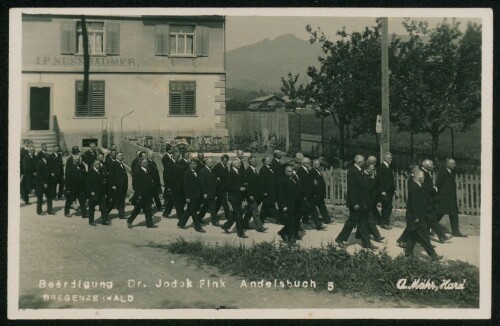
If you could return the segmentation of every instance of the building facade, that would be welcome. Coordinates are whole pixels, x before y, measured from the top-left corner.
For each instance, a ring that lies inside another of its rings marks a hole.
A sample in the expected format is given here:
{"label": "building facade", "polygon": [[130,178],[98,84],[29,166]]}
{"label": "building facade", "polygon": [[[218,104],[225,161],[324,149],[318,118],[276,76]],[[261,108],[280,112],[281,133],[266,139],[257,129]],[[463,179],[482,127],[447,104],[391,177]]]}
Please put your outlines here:
{"label": "building facade", "polygon": [[[162,136],[167,138],[182,135],[226,136],[225,120],[225,18],[221,16],[99,16],[39,15],[24,14],[22,27],[22,133],[25,137],[54,132],[65,148],[76,145],[85,147],[90,140],[96,140],[101,146],[105,134],[112,134],[115,138],[132,133],[143,135]],[[86,50],[89,55],[89,71],[87,88],[84,82],[84,54]],[[88,48],[83,46],[86,37]]]}

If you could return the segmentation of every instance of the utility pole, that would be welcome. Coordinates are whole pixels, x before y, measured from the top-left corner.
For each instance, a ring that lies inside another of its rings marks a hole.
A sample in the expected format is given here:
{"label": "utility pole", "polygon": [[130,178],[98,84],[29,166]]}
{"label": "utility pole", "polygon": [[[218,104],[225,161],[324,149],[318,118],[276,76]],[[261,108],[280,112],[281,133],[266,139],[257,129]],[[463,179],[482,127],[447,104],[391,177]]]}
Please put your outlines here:
{"label": "utility pole", "polygon": [[382,98],[382,126],[380,154],[380,161],[382,162],[385,154],[390,151],[390,146],[389,142],[390,138],[390,130],[389,107],[389,74],[388,51],[388,17],[383,17],[381,21],[382,25],[381,53],[381,57],[382,61],[381,65],[382,71],[381,69]]}

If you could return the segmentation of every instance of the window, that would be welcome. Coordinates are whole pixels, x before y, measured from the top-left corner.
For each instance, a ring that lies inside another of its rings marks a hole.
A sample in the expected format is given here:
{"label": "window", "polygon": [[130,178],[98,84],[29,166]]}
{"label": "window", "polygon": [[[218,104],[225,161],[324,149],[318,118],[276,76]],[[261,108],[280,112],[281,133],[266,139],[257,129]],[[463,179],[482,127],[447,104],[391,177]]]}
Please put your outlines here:
{"label": "window", "polygon": [[[115,22],[86,22],[88,36],[89,50],[89,55],[119,55],[120,49],[120,24]],[[83,38],[81,22],[72,20],[73,21],[65,21],[61,23],[61,54],[68,55],[72,55],[76,54],[81,55],[83,54]]]}
{"label": "window", "polygon": [[170,102],[169,115],[196,115],[196,83],[193,81],[171,81],[170,84],[170,97],[169,95]]}
{"label": "window", "polygon": [[75,117],[103,117],[105,113],[104,107],[105,99],[104,95],[105,93],[105,81],[89,81],[89,88],[88,92],[87,103],[83,105],[84,99],[83,81],[76,81],[76,102]]}
{"label": "window", "polygon": [[170,25],[170,55],[193,55],[194,51],[194,26],[190,25]]}
{"label": "window", "polygon": [[179,25],[159,24],[155,26],[155,55],[159,56],[186,57],[204,57],[208,56],[209,50],[209,36],[210,32],[209,27],[200,24],[194,25]]}
{"label": "window", "polygon": [[[86,25],[88,37],[89,55],[104,54],[104,45],[103,47],[104,39],[104,22],[87,22]],[[83,40],[82,27],[81,22],[77,22],[77,54],[83,54]]]}

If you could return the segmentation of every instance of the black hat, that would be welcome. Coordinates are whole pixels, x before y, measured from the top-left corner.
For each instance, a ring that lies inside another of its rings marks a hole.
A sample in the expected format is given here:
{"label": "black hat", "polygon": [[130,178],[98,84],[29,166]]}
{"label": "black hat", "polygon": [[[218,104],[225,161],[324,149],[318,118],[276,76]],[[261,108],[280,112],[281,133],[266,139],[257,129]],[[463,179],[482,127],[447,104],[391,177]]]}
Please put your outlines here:
{"label": "black hat", "polygon": [[72,154],[78,154],[80,151],[79,147],[77,146],[73,146],[72,149]]}

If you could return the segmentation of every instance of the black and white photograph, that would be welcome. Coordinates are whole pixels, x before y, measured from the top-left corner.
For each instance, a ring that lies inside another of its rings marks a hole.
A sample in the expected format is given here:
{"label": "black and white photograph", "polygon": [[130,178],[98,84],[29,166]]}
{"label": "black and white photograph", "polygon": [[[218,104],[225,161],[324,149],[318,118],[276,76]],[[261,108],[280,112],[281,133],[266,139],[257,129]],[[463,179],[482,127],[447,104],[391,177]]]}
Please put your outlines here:
{"label": "black and white photograph", "polygon": [[493,12],[488,9],[463,9],[205,8],[19,8],[10,10],[9,61],[8,319],[237,319],[290,318],[299,319],[391,318],[404,319],[483,319],[491,317],[492,151]]}

